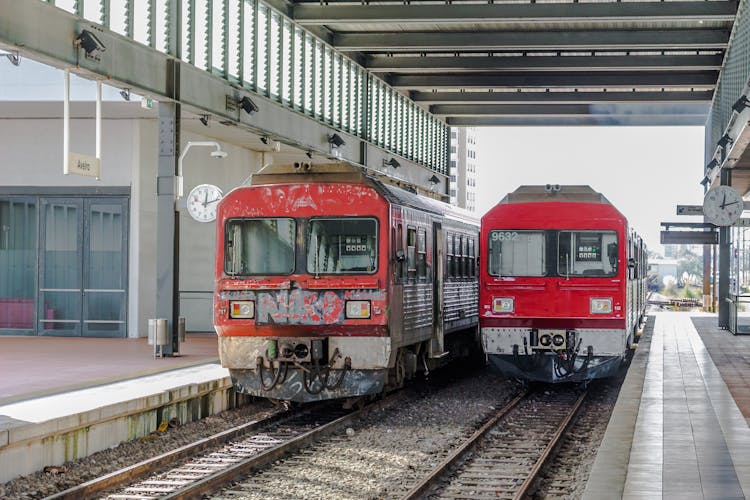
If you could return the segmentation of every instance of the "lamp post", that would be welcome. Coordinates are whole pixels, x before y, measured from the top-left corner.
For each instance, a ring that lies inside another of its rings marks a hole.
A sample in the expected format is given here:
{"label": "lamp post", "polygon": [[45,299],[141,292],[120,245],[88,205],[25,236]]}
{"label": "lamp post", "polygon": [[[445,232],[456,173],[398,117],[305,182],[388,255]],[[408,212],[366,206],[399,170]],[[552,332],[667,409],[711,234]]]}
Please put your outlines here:
{"label": "lamp post", "polygon": [[173,302],[172,309],[173,313],[172,324],[172,337],[170,343],[172,347],[171,355],[173,356],[179,352],[179,284],[180,230],[180,220],[178,208],[176,203],[183,195],[183,161],[191,147],[195,146],[212,147],[216,149],[209,154],[214,158],[225,158],[227,154],[216,141],[188,141],[185,146],[178,159],[177,172],[177,184],[174,197],[175,202],[174,211],[173,254],[173,265],[172,292]]}

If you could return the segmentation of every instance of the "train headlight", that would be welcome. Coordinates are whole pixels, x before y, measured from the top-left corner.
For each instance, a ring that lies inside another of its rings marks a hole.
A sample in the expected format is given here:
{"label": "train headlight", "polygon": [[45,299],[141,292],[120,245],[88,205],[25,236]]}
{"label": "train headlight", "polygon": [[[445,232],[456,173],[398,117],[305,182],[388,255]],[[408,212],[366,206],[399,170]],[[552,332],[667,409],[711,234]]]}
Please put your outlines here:
{"label": "train headlight", "polygon": [[610,314],[612,311],[612,298],[590,298],[590,314]]}
{"label": "train headlight", "polygon": [[237,319],[253,319],[255,314],[255,305],[254,301],[230,301],[230,318]]}
{"label": "train headlight", "polygon": [[514,298],[493,298],[493,313],[514,313]]}
{"label": "train headlight", "polygon": [[345,310],[345,314],[347,319],[369,319],[371,315],[370,306],[370,301],[362,300],[350,300],[346,301]]}

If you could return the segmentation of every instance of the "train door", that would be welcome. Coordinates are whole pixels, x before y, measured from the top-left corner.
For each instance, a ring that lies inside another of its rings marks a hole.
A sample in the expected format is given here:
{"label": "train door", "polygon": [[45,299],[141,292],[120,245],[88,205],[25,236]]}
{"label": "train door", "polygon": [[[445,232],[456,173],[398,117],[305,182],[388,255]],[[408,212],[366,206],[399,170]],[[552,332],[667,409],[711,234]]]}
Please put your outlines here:
{"label": "train door", "polygon": [[88,199],[72,198],[42,198],[41,203],[41,221],[39,266],[38,333],[42,335],[65,336],[126,337],[127,235],[127,198]]}
{"label": "train door", "polygon": [[430,343],[429,356],[434,358],[442,356],[446,354],[444,350],[444,316],[443,312],[444,298],[444,290],[443,286],[444,276],[444,255],[443,248],[444,238],[442,230],[442,226],[440,222],[433,222],[433,253],[432,257],[433,265],[433,309],[434,313],[433,328],[433,335]]}

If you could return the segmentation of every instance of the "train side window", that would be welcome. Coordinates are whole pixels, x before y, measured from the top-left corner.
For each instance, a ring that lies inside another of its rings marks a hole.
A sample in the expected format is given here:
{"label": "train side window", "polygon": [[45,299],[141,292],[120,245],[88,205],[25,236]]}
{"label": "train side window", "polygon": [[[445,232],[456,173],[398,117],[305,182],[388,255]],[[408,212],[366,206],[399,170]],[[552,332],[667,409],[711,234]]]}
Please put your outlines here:
{"label": "train side window", "polygon": [[469,263],[469,276],[474,278],[476,269],[475,252],[475,242],[473,238],[470,238],[468,242],[469,256],[468,255]]}
{"label": "train side window", "polygon": [[407,278],[416,278],[417,271],[416,258],[416,250],[417,236],[415,228],[407,228],[407,254],[406,258]]}
{"label": "train side window", "polygon": [[457,267],[456,274],[459,278],[465,276],[465,258],[463,252],[463,236],[457,236],[456,239],[456,250],[455,250],[457,262]]}
{"label": "train side window", "polygon": [[400,282],[402,280],[406,278],[406,254],[404,251],[404,245],[403,228],[402,224],[398,224],[397,229],[397,235],[394,242],[395,254],[395,270],[396,280]]}
{"label": "train side window", "polygon": [[420,279],[427,278],[426,248],[426,229],[419,229],[417,236],[417,274]]}
{"label": "train side window", "polygon": [[452,233],[447,233],[446,239],[447,241],[446,245],[447,249],[446,254],[447,269],[446,270],[446,277],[453,277],[453,259],[454,261],[453,237],[454,237]]}
{"label": "train side window", "polygon": [[463,257],[462,261],[463,265],[462,274],[465,277],[469,277],[469,266],[470,260],[468,248],[469,237],[465,235],[462,239],[462,253]]}

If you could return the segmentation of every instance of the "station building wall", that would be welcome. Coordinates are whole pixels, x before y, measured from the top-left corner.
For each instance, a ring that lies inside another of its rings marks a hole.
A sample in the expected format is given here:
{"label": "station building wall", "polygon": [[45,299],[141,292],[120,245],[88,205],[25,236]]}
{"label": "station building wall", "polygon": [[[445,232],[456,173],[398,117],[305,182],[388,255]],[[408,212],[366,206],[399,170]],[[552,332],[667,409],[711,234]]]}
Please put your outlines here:
{"label": "station building wall", "polygon": [[[80,199],[109,194],[127,198],[127,327],[124,333],[129,337],[143,337],[147,335],[148,319],[155,317],[157,231],[156,222],[157,122],[156,118],[107,119],[105,110],[103,123],[101,179],[63,174],[62,157],[62,120],[54,118],[23,118],[3,119],[0,114],[0,199],[19,195]],[[183,206],[178,205],[180,214],[180,313],[186,317],[188,331],[213,331],[211,313],[215,243],[215,223],[199,223],[190,218]],[[192,148],[183,162],[184,184],[186,194],[196,185],[204,183],[216,184],[225,192],[240,184],[260,168],[260,161],[273,161],[259,153],[218,141],[230,155],[222,160],[210,158],[210,148]],[[94,155],[94,119],[72,119],[71,124],[71,151]],[[182,145],[191,140],[215,140],[208,136],[182,132]],[[28,331],[0,330],[0,334],[40,334],[39,327]],[[51,102],[50,106],[62,106],[61,102]],[[38,318],[43,319],[43,309]],[[4,273],[0,268],[0,280]]]}

